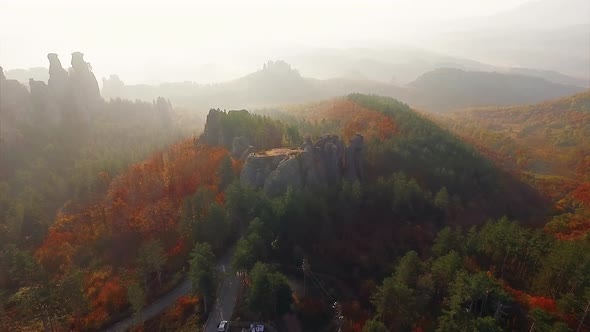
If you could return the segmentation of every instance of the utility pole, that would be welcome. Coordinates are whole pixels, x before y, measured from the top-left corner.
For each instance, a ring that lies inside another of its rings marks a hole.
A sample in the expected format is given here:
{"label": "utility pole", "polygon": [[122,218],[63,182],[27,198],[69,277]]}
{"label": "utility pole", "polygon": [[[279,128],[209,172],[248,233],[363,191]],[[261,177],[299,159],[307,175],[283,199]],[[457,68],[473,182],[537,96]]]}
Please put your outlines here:
{"label": "utility pole", "polygon": [[[330,301],[331,297],[325,289],[321,285],[317,279],[311,271],[311,268],[308,260],[304,258],[302,264],[302,268],[304,275],[304,287],[303,296],[306,296],[306,290],[307,278],[309,277],[315,284],[319,289],[323,293],[321,293],[326,299]],[[338,332],[341,332],[344,321],[342,306],[338,301],[333,303],[332,307],[334,310],[334,322],[336,326]]]}
{"label": "utility pole", "polygon": [[340,332],[342,331],[342,327],[344,320],[344,318],[341,304],[340,303],[336,301],[332,306],[335,312],[335,320],[337,328],[337,331]]}
{"label": "utility pole", "polygon": [[305,298],[306,294],[306,283],[307,275],[310,270],[310,265],[307,259],[305,259],[304,257],[302,266],[304,281],[304,288],[303,295]]}
{"label": "utility pole", "polygon": [[590,307],[590,301],[589,299],[585,308],[584,313],[580,321],[580,323],[576,331],[577,332],[581,331],[581,329],[583,325],[585,319]]}

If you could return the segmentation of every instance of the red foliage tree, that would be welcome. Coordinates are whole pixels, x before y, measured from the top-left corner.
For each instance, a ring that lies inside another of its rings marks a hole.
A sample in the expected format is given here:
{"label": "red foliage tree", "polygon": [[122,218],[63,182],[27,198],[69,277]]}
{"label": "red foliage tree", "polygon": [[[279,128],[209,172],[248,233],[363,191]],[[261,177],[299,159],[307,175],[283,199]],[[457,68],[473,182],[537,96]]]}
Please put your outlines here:
{"label": "red foliage tree", "polygon": [[[197,145],[190,139],[171,146],[167,151],[157,153],[145,161],[131,166],[122,174],[109,181],[108,193],[99,201],[76,213],[60,214],[51,228],[45,242],[35,253],[41,264],[57,278],[71,268],[87,266],[92,260],[94,266],[103,266],[98,270],[86,270],[85,295],[89,302],[89,311],[82,321],[81,329],[98,327],[112,316],[127,307],[126,282],[121,276],[135,268],[137,249],[144,242],[157,238],[162,244],[167,255],[171,257],[187,254],[189,247],[184,236],[178,226],[180,211],[184,198],[196,192],[199,187],[204,186],[216,193],[219,180],[216,174],[222,160],[228,153],[224,148]],[[217,200],[222,201],[224,196],[217,194]]]}

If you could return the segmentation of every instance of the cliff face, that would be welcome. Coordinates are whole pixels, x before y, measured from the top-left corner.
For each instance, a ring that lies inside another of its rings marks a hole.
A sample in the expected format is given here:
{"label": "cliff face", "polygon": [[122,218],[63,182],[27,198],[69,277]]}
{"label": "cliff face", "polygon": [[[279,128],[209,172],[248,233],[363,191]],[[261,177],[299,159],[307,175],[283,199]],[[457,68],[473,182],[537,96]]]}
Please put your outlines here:
{"label": "cliff face", "polygon": [[246,152],[265,150],[281,147],[283,142],[283,125],[274,120],[262,116],[250,114],[247,110],[238,110],[222,111],[218,109],[211,109],[208,114],[203,134],[200,137],[200,142],[211,145],[218,145],[223,146],[232,152],[232,156],[237,159],[247,156]]}
{"label": "cliff face", "polygon": [[221,128],[221,120],[224,115],[225,117],[225,112],[217,109],[210,109],[206,121],[204,130],[200,137],[200,142],[211,145],[224,145],[224,141],[223,134]]}
{"label": "cliff face", "polygon": [[91,70],[89,63],[85,62],[83,53],[77,52],[72,53],[71,67],[69,77],[71,93],[75,105],[79,107],[85,107],[92,106],[101,99],[98,83],[95,76]]}
{"label": "cliff face", "polygon": [[[49,75],[48,82],[33,79],[29,79],[29,90],[23,85],[15,80],[6,79],[3,71],[0,66],[0,96],[1,120],[11,126],[16,122],[25,119],[36,122],[37,125],[56,125],[62,123],[64,119],[73,118],[80,120],[89,120],[89,115],[99,110],[103,102],[96,79],[89,64],[84,61],[83,54],[75,51],[72,55],[72,67],[69,73],[63,68],[57,54],[50,52],[47,56],[49,63]],[[2,139],[7,140],[4,134]],[[3,129],[8,125],[4,124]]]}
{"label": "cliff face", "polygon": [[239,179],[242,184],[264,189],[267,194],[272,195],[282,194],[290,187],[297,189],[318,187],[337,184],[344,179],[351,181],[362,181],[364,176],[363,165],[363,136],[358,134],[351,138],[347,146],[337,135],[325,135],[314,141],[307,138],[299,148],[282,148],[283,125],[271,119],[250,114],[245,110],[227,112],[211,109],[208,115],[204,131],[199,140],[200,143],[224,146],[230,150],[233,158],[245,160]]}
{"label": "cliff face", "polygon": [[50,63],[49,70],[49,75],[48,86],[50,91],[54,97],[58,100],[63,101],[67,94],[69,89],[68,77],[68,73],[62,66],[57,54],[53,53],[49,53],[47,57]]}
{"label": "cliff face", "polygon": [[22,141],[23,135],[16,127],[15,123],[21,120],[25,116],[26,112],[30,107],[30,102],[29,93],[26,88],[16,80],[6,79],[2,67],[0,67],[0,148],[3,153],[8,153],[10,148],[18,148],[17,142]]}
{"label": "cliff face", "polygon": [[295,189],[316,187],[336,184],[343,179],[351,181],[359,181],[363,180],[362,155],[363,136],[357,135],[350,140],[350,145],[345,148],[344,142],[334,135],[320,137],[315,143],[308,139],[300,149],[274,149],[257,153],[249,153],[240,175],[240,180],[242,184],[264,189],[267,194],[272,195],[282,194],[290,187]]}

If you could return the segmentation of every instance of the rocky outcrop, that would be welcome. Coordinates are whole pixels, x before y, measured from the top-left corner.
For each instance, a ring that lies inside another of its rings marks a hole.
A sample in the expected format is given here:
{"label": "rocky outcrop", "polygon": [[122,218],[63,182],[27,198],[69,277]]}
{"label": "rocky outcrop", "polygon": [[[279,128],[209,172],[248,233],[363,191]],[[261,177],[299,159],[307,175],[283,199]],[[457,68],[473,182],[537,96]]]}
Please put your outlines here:
{"label": "rocky outcrop", "polygon": [[[268,180],[272,173],[276,171],[281,163],[285,164],[289,160],[295,158],[303,152],[302,150],[286,149],[274,149],[258,153],[252,153],[248,156],[247,160],[242,169],[240,177],[241,183],[260,188],[267,187],[271,184],[272,180]],[[281,180],[276,177],[276,173],[273,180]]]}
{"label": "rocky outcrop", "polygon": [[335,135],[321,136],[315,143],[307,138],[300,149],[274,149],[262,152],[249,154],[243,167],[240,177],[241,183],[263,189],[268,195],[275,195],[283,193],[290,187],[297,189],[299,188],[314,187],[336,184],[343,179],[351,181],[363,181],[362,151],[363,147],[363,139],[362,135],[356,135],[351,139],[348,147]]}
{"label": "rocky outcrop", "polygon": [[7,153],[20,148],[19,142],[23,142],[23,136],[15,124],[23,119],[30,107],[30,96],[25,86],[16,80],[6,78],[2,67],[0,67],[0,151]]}
{"label": "rocky outcrop", "polygon": [[[47,82],[29,78],[29,90],[16,80],[6,79],[3,70],[0,70],[0,106],[4,114],[3,119],[9,117],[21,119],[26,118],[33,118],[44,125],[61,123],[64,118],[74,118],[78,120],[89,120],[90,111],[99,110],[102,100],[96,79],[89,64],[84,61],[83,54],[75,51],[72,55],[72,67],[68,73],[62,66],[57,54],[50,52],[47,56],[49,63],[49,76]],[[30,117],[28,112],[37,112],[34,116]],[[157,106],[170,106],[161,103]],[[165,111],[160,113],[167,114]]]}
{"label": "rocky outcrop", "polygon": [[242,158],[247,149],[254,147],[250,145],[248,138],[240,136],[233,138],[231,153],[234,159],[238,159]]}
{"label": "rocky outcrop", "polygon": [[125,83],[120,79],[118,75],[110,75],[109,79],[105,78],[102,79],[103,85],[102,93],[105,98],[118,98],[122,97],[125,87]]}
{"label": "rocky outcrop", "polygon": [[259,151],[281,147],[283,143],[284,129],[282,125],[277,121],[263,116],[250,114],[247,110],[238,110],[222,111],[218,109],[211,109],[208,114],[203,134],[199,137],[199,142],[211,145],[223,146],[232,152],[233,158],[240,158],[249,149],[253,146]]}
{"label": "rocky outcrop", "polygon": [[51,102],[51,98],[49,93],[49,89],[46,83],[42,81],[37,81],[31,78],[29,81],[30,92],[33,103],[38,109],[43,108],[47,106]]}
{"label": "rocky outcrop", "polygon": [[278,195],[286,192],[288,188],[299,189],[303,188],[306,184],[305,178],[307,165],[301,162],[305,159],[301,158],[306,153],[299,150],[293,150],[286,154],[280,161],[277,166],[264,181],[264,191],[270,195]]}
{"label": "rocky outcrop", "polygon": [[210,110],[207,116],[204,131],[200,138],[200,142],[211,145],[223,145],[223,136],[221,128],[221,119],[226,113],[218,109],[210,109]]}
{"label": "rocky outcrop", "polygon": [[76,106],[90,106],[101,100],[100,92],[97,80],[91,69],[90,64],[84,61],[84,54],[80,52],[73,52],[72,56],[70,73],[69,77],[71,92]]}
{"label": "rocky outcrop", "polygon": [[246,160],[250,154],[256,152],[256,150],[255,146],[251,145],[242,153],[242,155],[238,158],[241,160]]}
{"label": "rocky outcrop", "polygon": [[52,93],[49,87],[45,82],[32,79],[30,79],[29,82],[31,100],[33,108],[38,114],[34,117],[43,125],[56,125],[61,122],[63,115],[55,96]]}
{"label": "rocky outcrop", "polygon": [[362,151],[364,144],[364,140],[363,135],[357,134],[349,140],[349,146],[346,148],[344,170],[345,168],[345,175],[346,179],[354,181],[355,180],[360,180],[364,179],[364,169],[363,164]]}
{"label": "rocky outcrop", "polygon": [[238,110],[222,111],[218,109],[209,109],[203,134],[200,137],[200,142],[211,145],[225,146],[229,150],[231,150],[233,158],[240,158],[245,151],[250,148],[250,139],[245,136],[253,134],[244,127],[244,122],[251,120],[252,116],[247,110]]}
{"label": "rocky outcrop", "polygon": [[11,79],[7,79],[5,75],[2,67],[0,67],[0,106],[3,112],[10,108],[18,108],[28,104],[29,94],[25,86],[16,80]]}
{"label": "rocky outcrop", "polygon": [[49,53],[47,57],[50,63],[49,70],[49,74],[48,85],[50,93],[58,100],[63,101],[67,95],[69,87],[68,80],[68,75],[67,71],[63,68],[57,54],[53,53]]}
{"label": "rocky outcrop", "polygon": [[315,143],[307,138],[302,147],[306,153],[304,157],[307,168],[307,175],[308,183],[313,184],[334,184],[342,178],[344,151],[344,143],[335,135],[327,135],[319,138]]}
{"label": "rocky outcrop", "polygon": [[171,101],[167,99],[162,97],[158,97],[157,99],[153,101],[153,103],[156,108],[158,112],[166,114],[170,113],[172,110],[172,106]]}

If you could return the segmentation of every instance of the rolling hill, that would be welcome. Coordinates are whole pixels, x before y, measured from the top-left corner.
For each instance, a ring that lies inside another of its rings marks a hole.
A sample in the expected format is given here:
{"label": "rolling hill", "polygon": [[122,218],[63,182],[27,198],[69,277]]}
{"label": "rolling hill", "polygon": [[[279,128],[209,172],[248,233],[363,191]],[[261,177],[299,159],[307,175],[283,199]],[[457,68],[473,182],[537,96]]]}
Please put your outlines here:
{"label": "rolling hill", "polygon": [[424,108],[428,110],[443,111],[472,107],[491,106],[500,106],[533,103],[569,95],[583,91],[583,88],[569,85],[556,84],[540,78],[529,76],[513,74],[465,71],[451,68],[442,68],[427,73],[421,76],[416,80],[408,84],[408,98],[414,106]]}
{"label": "rolling hill", "polygon": [[318,101],[352,93],[373,93],[396,98],[418,108],[430,111],[441,112],[470,107],[534,103],[557,97],[565,96],[584,90],[576,86],[553,83],[537,77],[504,73],[471,71],[449,68],[441,68],[425,73],[416,80],[405,86],[359,78],[308,79],[284,61],[267,62],[261,70],[232,81],[210,85],[202,85],[190,82],[166,83],[158,86],[142,85],[126,85],[115,76],[103,81],[103,96],[113,98],[117,97],[133,99],[152,100],[160,96],[168,98],[176,105],[205,109],[214,106],[228,109],[262,107]]}
{"label": "rolling hill", "polygon": [[320,79],[345,78],[350,78],[370,80],[401,85],[407,84],[426,72],[442,67],[449,67],[467,70],[478,70],[485,71],[500,70],[497,67],[487,64],[460,57],[454,57],[410,46],[393,46],[384,49],[370,48],[328,49],[315,49],[296,55],[286,57],[286,61],[292,64],[300,70],[304,76],[312,77]]}
{"label": "rolling hill", "polygon": [[546,228],[564,238],[573,238],[580,237],[590,231],[590,203],[588,199],[590,155],[590,91],[569,97],[534,105],[515,106],[500,108],[486,108],[453,113],[438,119],[451,130],[475,145],[505,169],[519,176],[547,195],[553,198],[557,210],[553,219]]}
{"label": "rolling hill", "polygon": [[[322,102],[266,111],[268,116],[252,115],[245,111],[210,110],[206,126],[209,135],[185,139],[155,153],[144,161],[132,165],[112,178],[103,171],[98,176],[105,190],[93,200],[69,205],[60,210],[40,247],[30,256],[16,256],[40,273],[23,285],[15,285],[16,293],[38,298],[31,291],[54,289],[49,302],[68,305],[48,307],[41,317],[50,317],[57,312],[76,330],[95,330],[129,312],[133,297],[127,296],[135,286],[145,288],[144,299],[154,300],[178,281],[194,243],[208,242],[217,253],[223,250],[244,229],[257,235],[238,242],[238,253],[252,241],[256,244],[252,259],[275,261],[287,266],[299,265],[301,257],[312,256],[316,265],[338,277],[340,283],[350,283],[355,293],[371,293],[363,288],[366,280],[379,280],[391,271],[396,258],[411,250],[428,254],[437,231],[448,225],[473,227],[484,235],[489,226],[485,221],[505,215],[535,226],[544,219],[547,203],[543,197],[513,176],[499,169],[468,144],[398,100],[372,95],[352,94]],[[260,145],[260,150],[281,145],[299,146],[307,134],[317,141],[319,134],[337,134],[346,139],[362,134],[362,161],[366,176],[359,181],[346,181],[316,188],[290,189],[276,197],[234,181],[245,161],[231,158],[228,146],[233,146],[238,136]],[[17,262],[7,261],[10,271],[26,271]],[[248,78],[263,81],[268,77],[262,75]]]}

